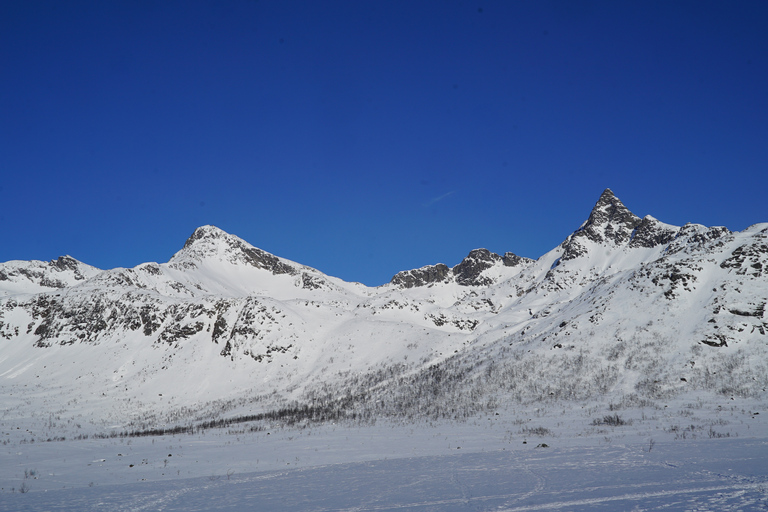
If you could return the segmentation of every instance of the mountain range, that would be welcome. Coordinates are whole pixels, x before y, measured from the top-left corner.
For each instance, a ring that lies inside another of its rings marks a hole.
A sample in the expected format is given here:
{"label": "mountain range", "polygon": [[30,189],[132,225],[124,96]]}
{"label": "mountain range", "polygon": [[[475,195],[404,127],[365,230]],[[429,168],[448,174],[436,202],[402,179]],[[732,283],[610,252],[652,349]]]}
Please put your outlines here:
{"label": "mountain range", "polygon": [[768,317],[768,223],[755,224],[740,232],[694,224],[673,227],[650,216],[638,218],[607,188],[582,224],[560,244],[536,260],[477,248],[452,267],[442,263],[396,273],[389,283],[375,288],[345,281],[262,250],[213,226],[200,226],[167,263],[145,263],[132,268],[101,270],[66,255],[52,261],[11,261],[0,264],[0,380],[6,419],[52,415],[99,429],[156,429],[238,415],[245,417],[278,411],[292,422],[349,418],[370,422],[380,418],[465,418],[477,413],[529,404],[610,401],[627,407],[654,404],[677,397],[763,397],[768,386]]}

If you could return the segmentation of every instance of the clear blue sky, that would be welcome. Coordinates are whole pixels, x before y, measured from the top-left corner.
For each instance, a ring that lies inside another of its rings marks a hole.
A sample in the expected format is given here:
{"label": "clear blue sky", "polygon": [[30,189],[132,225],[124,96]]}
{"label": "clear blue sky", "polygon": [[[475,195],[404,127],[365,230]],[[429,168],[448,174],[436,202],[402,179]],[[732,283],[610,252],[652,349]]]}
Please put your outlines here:
{"label": "clear blue sky", "polygon": [[381,285],[398,271],[439,262],[454,265],[477,246],[536,258],[558,244],[584,220],[603,189],[609,186],[633,212],[674,224],[693,222],[739,230],[768,217],[768,2],[488,1],[66,1],[1,1],[0,12],[0,261],[55,258],[64,253],[101,268],[128,267],[147,261],[166,262],[198,225],[213,224],[263,249],[350,281]]}

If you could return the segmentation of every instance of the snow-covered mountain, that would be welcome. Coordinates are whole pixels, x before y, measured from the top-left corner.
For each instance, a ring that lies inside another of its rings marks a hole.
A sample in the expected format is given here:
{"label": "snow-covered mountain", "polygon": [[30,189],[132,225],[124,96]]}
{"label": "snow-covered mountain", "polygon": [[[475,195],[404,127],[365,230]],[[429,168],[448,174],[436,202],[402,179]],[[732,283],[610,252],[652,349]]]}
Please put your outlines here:
{"label": "snow-covered mountain", "polygon": [[388,284],[374,288],[328,276],[315,269],[275,256],[215,227],[200,226],[168,263],[146,263],[130,269],[99,270],[66,256],[50,262],[9,262],[0,264],[0,381],[6,418],[51,413],[122,428],[153,428],[230,414],[255,414],[290,406],[301,419],[347,416],[460,417],[479,411],[534,401],[609,399],[631,406],[683,395],[763,397],[768,384],[768,317],[768,223],[756,224],[741,232],[693,224],[678,227],[632,214],[610,190],[604,190],[585,222],[562,243],[536,260],[476,248],[452,268],[442,263],[397,273]]}

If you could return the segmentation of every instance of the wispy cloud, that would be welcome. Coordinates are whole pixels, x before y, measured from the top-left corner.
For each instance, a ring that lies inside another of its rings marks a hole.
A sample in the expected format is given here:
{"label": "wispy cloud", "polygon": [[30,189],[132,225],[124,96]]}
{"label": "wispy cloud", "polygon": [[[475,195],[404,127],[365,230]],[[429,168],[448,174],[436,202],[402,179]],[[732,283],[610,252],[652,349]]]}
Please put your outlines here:
{"label": "wispy cloud", "polygon": [[451,191],[440,196],[433,198],[423,205],[424,207],[428,207],[432,206],[440,201],[447,198],[455,193],[455,191]]}

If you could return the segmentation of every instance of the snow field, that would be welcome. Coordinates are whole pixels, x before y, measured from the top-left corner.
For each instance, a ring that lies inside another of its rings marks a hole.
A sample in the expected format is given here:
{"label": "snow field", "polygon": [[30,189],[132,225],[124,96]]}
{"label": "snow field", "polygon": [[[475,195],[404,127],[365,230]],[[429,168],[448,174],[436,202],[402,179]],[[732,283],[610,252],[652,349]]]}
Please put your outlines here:
{"label": "snow field", "polygon": [[[302,429],[280,428],[254,433],[212,429],[204,434],[116,439],[96,439],[43,443],[2,445],[0,511],[57,510],[175,511],[180,510],[558,510],[763,510],[768,504],[768,444],[765,426],[734,429],[730,438],[682,437],[672,430],[655,430],[651,438],[640,419],[627,426],[588,428],[574,436],[576,421],[544,415],[527,420],[481,416],[465,423],[367,426],[326,425]],[[737,436],[735,429],[761,437]]]}

